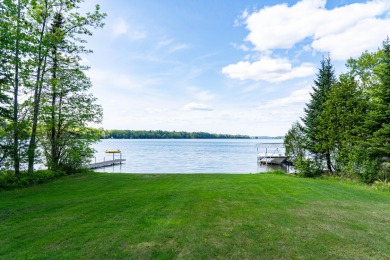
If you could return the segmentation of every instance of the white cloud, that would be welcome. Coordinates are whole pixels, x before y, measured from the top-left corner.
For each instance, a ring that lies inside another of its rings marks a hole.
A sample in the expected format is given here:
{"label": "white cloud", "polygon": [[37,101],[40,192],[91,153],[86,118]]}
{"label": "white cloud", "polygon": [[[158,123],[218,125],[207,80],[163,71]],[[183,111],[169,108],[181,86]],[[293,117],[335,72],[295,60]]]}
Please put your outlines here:
{"label": "white cloud", "polygon": [[314,74],[316,70],[314,65],[310,63],[303,63],[298,66],[294,67],[289,60],[281,58],[262,57],[261,59],[252,63],[248,61],[241,61],[235,64],[232,64],[222,68],[222,73],[229,77],[234,79],[247,80],[262,80],[270,82],[280,82],[296,78],[301,78],[310,76]]}
{"label": "white cloud", "polygon": [[171,53],[182,50],[190,48],[190,46],[186,44],[179,44],[172,46],[169,51]]}
{"label": "white cloud", "polygon": [[[326,0],[302,0],[291,6],[286,4],[282,4],[266,7],[247,16],[245,23],[249,33],[245,40],[253,44],[256,50],[261,51],[276,49],[290,49],[296,44],[306,39],[312,40],[311,46],[314,50],[330,52],[333,59],[345,59],[345,58],[367,50],[374,50],[389,32],[389,25],[390,21],[389,17],[381,17],[390,11],[390,1],[386,0],[377,0],[347,5],[329,10],[325,8]],[[356,41],[359,37],[360,41]]]}
{"label": "white cloud", "polygon": [[[374,19],[367,19],[358,23],[347,31],[337,34],[328,35],[312,42],[312,47],[316,50],[324,52],[329,52],[333,59],[342,60],[358,56],[365,50],[373,51],[377,50],[381,43],[390,32],[390,19],[386,20]],[[387,29],[387,34],[383,31]]]}
{"label": "white cloud", "polygon": [[279,131],[275,131],[280,134],[284,134],[294,121],[298,120],[304,113],[304,109],[305,105],[310,99],[310,91],[313,89],[309,86],[303,87],[292,92],[287,96],[280,98],[272,99],[267,101],[263,103],[259,106],[252,112],[253,116],[260,115],[258,119],[262,124],[275,126],[279,126]]}
{"label": "white cloud", "polygon": [[170,109],[163,107],[164,108],[159,107],[161,108],[156,108],[149,107],[145,108],[145,111],[153,114],[157,114],[166,112]]}
{"label": "white cloud", "polygon": [[298,107],[296,108],[302,109],[303,105],[308,102],[309,102],[310,98],[310,95],[311,87],[304,87],[306,88],[299,89],[294,91],[288,96],[287,97],[270,100],[259,106],[258,108],[262,110],[278,109],[282,109],[284,114],[285,108],[289,108],[289,110],[293,109],[293,107]]}
{"label": "white cloud", "polygon": [[137,40],[141,40],[147,37],[147,32],[141,29],[136,26],[130,26],[130,24],[122,17],[117,19],[113,26],[113,30],[112,31],[115,37],[118,37],[124,35],[124,36],[128,36],[130,40],[136,41]]}
{"label": "white cloud", "polygon": [[215,99],[215,95],[208,90],[204,90],[199,88],[200,87],[195,87],[191,86],[193,87],[188,87],[188,90],[192,96],[196,99],[200,101],[209,101]]}
{"label": "white cloud", "polygon": [[122,18],[120,18],[114,23],[113,28],[113,33],[116,37],[121,35],[125,35],[127,33],[128,29],[128,25],[124,19]]}
{"label": "white cloud", "polygon": [[160,79],[151,77],[140,77],[126,73],[104,69],[92,68],[86,72],[87,76],[91,78],[94,86],[98,88],[105,89],[113,91],[123,91],[139,92],[151,94],[151,86],[153,86],[160,83]]}
{"label": "white cloud", "polygon": [[208,105],[200,103],[199,103],[192,102],[187,104],[182,108],[185,110],[192,110],[207,111],[211,111],[215,110]]}
{"label": "white cloud", "polygon": [[187,44],[183,43],[177,43],[174,39],[170,38],[167,38],[162,40],[157,43],[156,48],[157,50],[164,49],[169,53],[173,53],[177,51],[188,49],[191,47]]}
{"label": "white cloud", "polygon": [[173,43],[174,40],[170,38],[169,39],[165,39],[158,42],[157,47],[157,49],[159,49],[169,45],[172,43]]}
{"label": "white cloud", "polygon": [[242,25],[244,20],[248,17],[249,13],[247,9],[246,8],[236,20],[235,18],[234,25],[236,27],[240,26]]}
{"label": "white cloud", "polygon": [[238,45],[240,44],[235,43],[231,43],[231,45],[235,48],[239,50],[246,51],[244,52],[250,51],[250,48],[244,44]]}
{"label": "white cloud", "polygon": [[147,33],[144,31],[137,29],[133,30],[130,34],[129,32],[129,38],[132,40],[141,40],[146,38],[147,37]]}

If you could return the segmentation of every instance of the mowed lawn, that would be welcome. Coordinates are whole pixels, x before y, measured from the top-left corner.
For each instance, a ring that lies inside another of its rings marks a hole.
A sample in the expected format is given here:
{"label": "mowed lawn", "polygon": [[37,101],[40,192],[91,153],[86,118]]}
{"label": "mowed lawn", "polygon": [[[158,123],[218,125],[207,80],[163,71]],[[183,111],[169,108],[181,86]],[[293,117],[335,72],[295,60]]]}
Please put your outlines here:
{"label": "mowed lawn", "polygon": [[390,259],[390,194],[355,185],[345,184],[332,181],[307,179],[284,175],[267,174],[230,175],[226,174],[160,175],[105,174],[104,173],[66,177],[47,184],[13,191],[0,191],[0,259],[50,258],[61,259],[87,259],[91,258],[106,259],[176,259],[254,259],[263,258],[284,259],[288,258],[331,259],[337,258],[362,259]]}

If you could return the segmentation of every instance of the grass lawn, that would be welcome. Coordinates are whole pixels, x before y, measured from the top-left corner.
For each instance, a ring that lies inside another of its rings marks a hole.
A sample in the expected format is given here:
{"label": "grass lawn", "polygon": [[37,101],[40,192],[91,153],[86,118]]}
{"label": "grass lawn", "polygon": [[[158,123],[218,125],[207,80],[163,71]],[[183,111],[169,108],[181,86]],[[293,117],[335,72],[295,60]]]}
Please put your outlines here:
{"label": "grass lawn", "polygon": [[197,175],[142,175],[97,173],[62,178],[51,183],[18,190],[0,191],[0,259],[29,258],[66,258],[71,259],[104,258],[169,259],[173,258],[194,259],[245,259],[264,258],[283,259],[287,258],[332,259],[336,258],[363,259],[390,259],[390,193],[371,190],[365,187],[326,180],[303,179],[291,176],[270,174],[236,175],[201,174]]}

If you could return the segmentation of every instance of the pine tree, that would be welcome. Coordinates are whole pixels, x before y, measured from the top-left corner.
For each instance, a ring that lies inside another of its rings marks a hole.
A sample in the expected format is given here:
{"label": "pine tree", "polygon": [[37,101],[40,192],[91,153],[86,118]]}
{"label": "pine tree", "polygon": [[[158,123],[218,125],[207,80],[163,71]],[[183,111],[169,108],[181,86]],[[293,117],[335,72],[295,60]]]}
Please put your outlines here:
{"label": "pine tree", "polygon": [[353,77],[348,74],[342,74],[328,93],[327,98],[324,104],[324,109],[321,115],[318,127],[319,133],[321,133],[321,149],[324,151],[330,151],[334,168],[338,173],[342,173],[344,166],[348,164],[349,152],[358,143],[359,128],[363,123],[366,110],[366,103],[363,98],[362,91]]}
{"label": "pine tree", "polygon": [[380,64],[376,72],[379,79],[379,84],[374,88],[373,97],[370,103],[371,105],[371,110],[367,117],[366,125],[371,135],[368,139],[369,153],[374,156],[380,159],[386,158],[390,159],[390,40],[388,36],[387,38],[383,43],[383,47],[382,49],[383,55],[380,60]]}
{"label": "pine tree", "polygon": [[324,103],[326,102],[328,93],[336,81],[334,69],[330,57],[322,59],[317,78],[314,82],[313,92],[311,94],[311,99],[304,111],[305,111],[305,116],[301,119],[304,123],[304,129],[307,138],[306,149],[313,155],[316,160],[325,160],[329,173],[332,173],[333,169],[329,150],[321,144],[324,141],[323,136],[319,127],[320,121],[320,117],[324,109]]}

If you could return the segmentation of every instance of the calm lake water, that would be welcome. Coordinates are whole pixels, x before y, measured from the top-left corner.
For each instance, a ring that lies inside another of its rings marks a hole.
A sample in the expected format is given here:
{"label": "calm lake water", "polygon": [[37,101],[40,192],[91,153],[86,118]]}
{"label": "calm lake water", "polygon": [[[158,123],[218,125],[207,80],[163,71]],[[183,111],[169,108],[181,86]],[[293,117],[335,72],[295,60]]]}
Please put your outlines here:
{"label": "calm lake water", "polygon": [[[122,158],[126,160],[125,164],[97,169],[95,171],[106,172],[143,173],[255,173],[273,170],[285,170],[285,167],[275,166],[262,166],[257,164],[257,156],[256,143],[283,143],[282,139],[269,139],[265,140],[257,139],[148,139],[144,140],[136,139],[105,139],[93,146],[97,150],[96,157],[96,161],[111,160],[113,154],[106,154],[104,150],[118,149],[122,151]],[[119,154],[115,154],[115,159],[119,159]]]}

